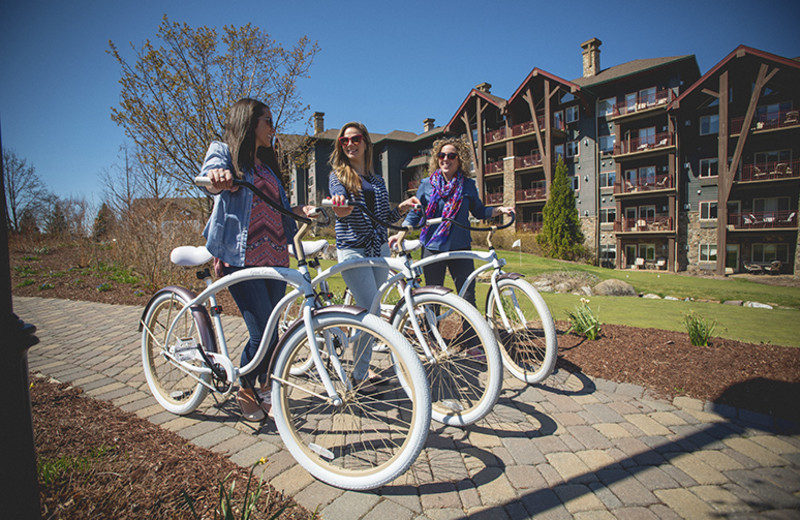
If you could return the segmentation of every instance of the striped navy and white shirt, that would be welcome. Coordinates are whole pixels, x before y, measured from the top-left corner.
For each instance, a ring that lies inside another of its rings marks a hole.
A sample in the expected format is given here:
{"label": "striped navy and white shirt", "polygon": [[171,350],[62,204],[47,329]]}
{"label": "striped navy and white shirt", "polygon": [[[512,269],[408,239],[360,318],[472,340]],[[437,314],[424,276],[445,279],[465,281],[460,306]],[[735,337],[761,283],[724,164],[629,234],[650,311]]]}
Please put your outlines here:
{"label": "striped navy and white shirt", "polygon": [[[337,218],[335,225],[337,249],[352,248],[364,248],[366,257],[380,257],[381,246],[389,241],[386,228],[374,222],[357,207],[354,207],[352,212],[346,217]],[[375,208],[373,213],[385,222],[393,223],[399,220],[403,216],[397,208],[391,210],[388,198],[388,193],[382,178],[372,173],[365,179],[373,188],[375,195]],[[331,172],[329,179],[329,191],[331,196],[343,195],[365,206],[367,206],[363,191],[351,197],[339,179],[335,172]]]}

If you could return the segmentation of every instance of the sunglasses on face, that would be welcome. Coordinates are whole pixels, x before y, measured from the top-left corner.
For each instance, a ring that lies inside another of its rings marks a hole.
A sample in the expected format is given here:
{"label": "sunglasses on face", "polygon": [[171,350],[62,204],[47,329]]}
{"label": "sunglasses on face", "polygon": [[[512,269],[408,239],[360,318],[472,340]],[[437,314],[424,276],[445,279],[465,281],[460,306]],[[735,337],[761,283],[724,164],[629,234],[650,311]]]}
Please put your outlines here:
{"label": "sunglasses on face", "polygon": [[359,134],[349,137],[343,136],[339,138],[339,142],[341,146],[346,146],[350,143],[357,145],[362,142],[363,136]]}
{"label": "sunglasses on face", "polygon": [[445,157],[450,160],[455,160],[458,156],[458,154],[454,152],[447,153],[439,152],[437,155],[438,159],[443,160]]}

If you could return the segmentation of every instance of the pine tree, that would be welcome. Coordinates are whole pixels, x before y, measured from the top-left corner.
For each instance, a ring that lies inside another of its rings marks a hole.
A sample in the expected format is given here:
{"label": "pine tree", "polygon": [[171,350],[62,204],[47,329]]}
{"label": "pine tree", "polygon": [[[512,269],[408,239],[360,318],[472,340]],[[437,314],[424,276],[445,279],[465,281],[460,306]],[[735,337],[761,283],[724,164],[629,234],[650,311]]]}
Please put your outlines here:
{"label": "pine tree", "polygon": [[93,230],[94,239],[102,239],[106,237],[115,223],[115,217],[108,205],[104,201],[94,221]]}
{"label": "pine tree", "polygon": [[567,176],[567,169],[562,157],[559,157],[547,202],[543,210],[543,225],[542,230],[537,236],[538,243],[549,257],[571,260],[580,256],[584,250],[582,245],[584,238],[581,228],[579,215],[575,202],[575,197]]}

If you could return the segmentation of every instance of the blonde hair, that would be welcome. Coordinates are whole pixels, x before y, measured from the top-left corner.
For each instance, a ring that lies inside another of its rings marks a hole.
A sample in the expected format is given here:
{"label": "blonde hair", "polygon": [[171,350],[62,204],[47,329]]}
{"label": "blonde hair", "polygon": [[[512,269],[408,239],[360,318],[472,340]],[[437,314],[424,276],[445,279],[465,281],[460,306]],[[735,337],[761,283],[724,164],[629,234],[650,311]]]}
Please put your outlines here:
{"label": "blonde hair", "polygon": [[459,164],[459,168],[465,177],[470,176],[471,154],[469,147],[462,137],[444,137],[434,141],[432,148],[432,152],[429,164],[429,175],[433,174],[439,167],[439,160],[437,156],[445,145],[450,145],[454,147],[458,156]]}
{"label": "blonde hair", "polygon": [[361,191],[361,178],[352,166],[338,139],[343,136],[345,131],[349,128],[356,128],[361,134],[366,145],[365,156],[365,169],[367,173],[372,173],[372,161],[373,145],[365,125],[359,122],[349,122],[340,129],[334,143],[334,149],[330,157],[329,162],[333,171],[336,175],[349,194],[356,195]]}

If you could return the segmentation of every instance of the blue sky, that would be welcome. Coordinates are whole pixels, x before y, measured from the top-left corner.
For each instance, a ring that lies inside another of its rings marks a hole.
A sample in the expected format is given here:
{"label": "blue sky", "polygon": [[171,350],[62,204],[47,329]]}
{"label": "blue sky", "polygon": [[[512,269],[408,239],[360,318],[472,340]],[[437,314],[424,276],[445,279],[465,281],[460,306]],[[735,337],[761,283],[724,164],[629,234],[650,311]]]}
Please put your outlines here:
{"label": "blue sky", "polygon": [[601,40],[601,68],[636,59],[695,54],[702,74],[741,44],[790,58],[800,56],[800,1],[713,0],[550,2],[538,1],[496,1],[318,2],[307,0],[156,1],[146,0],[76,0],[72,2],[2,0],[0,7],[0,126],[3,146],[30,162],[49,189],[61,196],[84,197],[97,206],[103,197],[99,173],[116,163],[125,135],[110,118],[110,108],[118,103],[120,70],[114,59],[106,53],[110,39],[130,58],[130,42],[137,46],[154,37],[163,16],[195,26],[256,25],[287,46],[306,34],[322,48],[311,70],[311,77],[300,84],[303,100],[315,111],[325,112],[326,128],[337,127],[350,120],[362,120],[372,132],[386,133],[396,129],[421,133],[423,118],[434,117],[437,125],[447,123],[472,87],[486,80],[493,85],[491,93],[508,98],[534,66],[570,80],[581,76],[581,43],[595,36]]}

